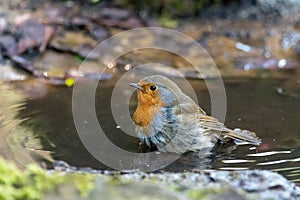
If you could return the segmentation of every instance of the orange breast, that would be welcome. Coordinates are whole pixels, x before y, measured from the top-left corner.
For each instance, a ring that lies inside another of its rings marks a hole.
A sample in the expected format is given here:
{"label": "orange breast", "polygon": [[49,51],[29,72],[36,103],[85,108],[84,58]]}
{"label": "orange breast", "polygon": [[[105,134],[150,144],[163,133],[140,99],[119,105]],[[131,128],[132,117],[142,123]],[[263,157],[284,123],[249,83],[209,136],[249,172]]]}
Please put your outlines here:
{"label": "orange breast", "polygon": [[138,105],[133,115],[133,121],[134,121],[136,125],[144,127],[148,126],[152,121],[154,117],[159,111],[160,107],[164,106],[163,102],[160,99],[158,95],[152,96],[154,95],[147,94],[140,91],[138,91]]}
{"label": "orange breast", "polygon": [[136,110],[133,115],[133,119],[136,124],[136,125],[144,127],[149,125],[154,117],[157,113],[159,111],[159,107],[157,106],[147,106],[139,105],[136,109]]}

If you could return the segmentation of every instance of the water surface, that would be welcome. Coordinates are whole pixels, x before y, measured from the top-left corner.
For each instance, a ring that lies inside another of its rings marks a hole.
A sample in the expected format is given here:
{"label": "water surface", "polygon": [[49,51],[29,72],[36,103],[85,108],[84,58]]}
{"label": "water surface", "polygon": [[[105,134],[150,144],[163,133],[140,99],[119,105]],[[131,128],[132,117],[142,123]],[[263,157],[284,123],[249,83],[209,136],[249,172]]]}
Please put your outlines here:
{"label": "water surface", "polygon": [[[299,102],[300,85],[296,75],[289,78],[273,78],[257,79],[233,78],[224,80],[227,96],[227,106],[226,125],[231,128],[238,127],[254,131],[262,140],[262,144],[256,148],[252,146],[246,145],[235,148],[227,147],[232,152],[214,154],[205,159],[199,158],[194,154],[184,154],[175,162],[163,169],[167,171],[188,171],[200,169],[219,169],[230,170],[253,169],[267,169],[279,172],[289,179],[295,182],[300,182],[300,138],[299,134],[300,126],[299,120],[300,100]],[[53,159],[65,161],[71,165],[82,167],[90,167],[98,169],[109,169],[89,154],[80,140],[74,125],[72,113],[72,88],[50,86],[46,95],[28,100],[25,108],[21,113],[21,118],[30,118],[22,124],[33,129],[36,139],[40,140],[42,150],[50,151]],[[97,90],[95,102],[99,123],[110,140],[123,149],[134,152],[139,152],[139,140],[122,132],[114,120],[111,111],[111,96],[114,85],[122,74],[118,74],[111,80],[101,84],[101,89]],[[204,80],[189,80],[197,95],[198,101],[202,108],[210,114],[210,98]],[[131,112],[136,102],[133,96],[130,106]],[[124,93],[129,92],[133,89],[124,85]],[[159,154],[160,158],[164,159],[167,154]],[[116,106],[128,106],[120,104]],[[119,164],[122,165],[122,159]],[[152,162],[145,160],[144,162]]]}

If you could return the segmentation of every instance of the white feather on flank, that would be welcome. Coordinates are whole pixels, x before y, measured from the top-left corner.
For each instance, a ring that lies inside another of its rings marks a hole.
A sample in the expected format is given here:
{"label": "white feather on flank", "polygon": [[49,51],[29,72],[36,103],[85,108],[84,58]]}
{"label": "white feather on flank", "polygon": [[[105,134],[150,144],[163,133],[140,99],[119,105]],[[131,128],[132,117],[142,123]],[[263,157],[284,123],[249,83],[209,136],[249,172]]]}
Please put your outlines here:
{"label": "white feather on flank", "polygon": [[[208,151],[214,147],[217,137],[212,137],[210,133],[206,130],[202,129],[196,121],[197,120],[182,120],[183,118],[190,117],[185,114],[178,114],[170,113],[168,116],[176,116],[176,119],[173,117],[171,119],[167,116],[169,112],[176,112],[176,109],[165,108],[161,108],[160,112],[156,115],[150,124],[146,127],[137,127],[137,134],[141,139],[141,141],[144,141],[149,147],[151,142],[156,145],[159,150],[163,152],[183,153],[189,151],[198,151],[204,149]],[[180,121],[180,123],[188,123],[182,126],[175,125]],[[150,133],[148,138],[144,133]],[[183,127],[188,127],[187,129],[183,129]]]}

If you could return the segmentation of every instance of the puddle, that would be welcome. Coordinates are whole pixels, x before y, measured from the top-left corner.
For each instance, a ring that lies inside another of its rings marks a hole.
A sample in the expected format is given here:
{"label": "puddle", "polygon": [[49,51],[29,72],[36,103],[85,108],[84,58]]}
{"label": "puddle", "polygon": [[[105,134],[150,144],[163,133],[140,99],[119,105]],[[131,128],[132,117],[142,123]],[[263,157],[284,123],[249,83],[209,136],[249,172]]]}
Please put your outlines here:
{"label": "puddle", "polygon": [[[264,142],[257,148],[247,145],[237,147],[230,152],[211,156],[204,159],[192,154],[184,154],[175,162],[163,169],[167,171],[187,171],[203,169],[216,170],[267,169],[278,172],[296,183],[300,183],[300,138],[299,134],[300,126],[299,120],[300,98],[296,95],[300,95],[300,86],[296,75],[288,79],[276,79],[272,78],[258,79],[237,78],[224,80],[227,96],[227,110],[226,125],[231,128],[238,127],[254,131]],[[44,150],[51,153],[52,159],[65,161],[71,165],[81,167],[92,167],[96,169],[109,169],[88,153],[81,141],[74,125],[72,113],[72,88],[49,86],[46,94],[28,100],[26,106],[20,113],[20,118],[30,118],[22,124],[36,135],[31,139],[23,142],[33,144],[30,148],[34,149],[34,142],[30,140],[40,140],[38,150]],[[123,133],[119,126],[114,121],[111,110],[111,96],[114,85],[122,74],[118,72],[112,80],[101,83],[101,89],[97,90],[95,103],[99,123],[109,139],[120,148],[133,152],[139,152],[138,139]],[[204,81],[198,80],[189,80],[197,95],[199,104],[210,114],[210,98]],[[163,160],[171,155],[161,153],[156,156]],[[151,167],[151,157],[143,160],[146,166]],[[123,85],[124,94],[133,90],[129,86]],[[134,162],[124,158],[119,161],[122,167],[122,162],[133,162],[134,169]],[[134,106],[134,97],[130,105],[131,113]],[[44,84],[36,82],[35,86]],[[117,107],[125,106],[120,103]]]}

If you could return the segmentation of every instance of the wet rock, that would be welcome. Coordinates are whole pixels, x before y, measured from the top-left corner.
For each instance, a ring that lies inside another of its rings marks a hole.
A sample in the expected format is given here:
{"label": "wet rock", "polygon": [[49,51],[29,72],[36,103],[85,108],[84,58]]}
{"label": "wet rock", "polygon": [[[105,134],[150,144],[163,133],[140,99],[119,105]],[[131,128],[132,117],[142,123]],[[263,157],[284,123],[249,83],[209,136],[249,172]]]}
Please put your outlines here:
{"label": "wet rock", "polygon": [[57,4],[53,4],[48,3],[50,4],[45,4],[43,8],[42,7],[43,14],[45,17],[45,19],[43,19],[47,22],[50,22],[54,24],[58,24],[65,25],[71,24],[73,22],[82,25],[83,20],[87,20],[85,19],[83,19],[78,13],[78,8],[75,4],[71,7],[63,3]]}
{"label": "wet rock", "polygon": [[[140,19],[136,17],[132,17],[130,18],[125,21],[124,20],[124,25],[123,27],[126,28],[130,28],[128,29],[135,28],[143,27],[143,25]],[[123,26],[119,26],[121,27]]]}
{"label": "wet rock", "polygon": [[[91,50],[97,45],[97,42],[92,38],[82,32],[76,32],[61,30],[56,33],[54,38],[51,40],[50,45],[51,47],[61,51],[65,51],[74,53],[78,54],[83,57],[86,57],[90,51]],[[88,46],[88,51],[87,49]]]}
{"label": "wet rock", "polygon": [[22,70],[25,71],[30,74],[38,77],[42,77],[43,75],[43,71],[35,67],[31,61],[21,56],[15,55],[11,57],[11,58],[13,65]]}
{"label": "wet rock", "polygon": [[[90,26],[91,22],[91,20],[87,18],[83,17],[79,15],[76,15],[71,17],[68,19],[69,18],[65,18],[64,22],[59,25],[62,25],[64,29],[71,31],[80,31],[85,30]],[[58,23],[56,22],[55,22],[56,24]]]}
{"label": "wet rock", "polygon": [[74,26],[83,27],[84,27],[91,23],[90,19],[89,19],[85,17],[80,16],[75,16],[74,19],[73,17],[71,22]]}
{"label": "wet rock", "polygon": [[6,31],[8,30],[8,24],[7,20],[5,16],[1,16],[0,19],[0,34],[1,34]]}
{"label": "wet rock", "polygon": [[292,48],[295,48],[298,43],[299,43],[300,39],[300,32],[294,31],[290,31],[292,32],[288,32],[284,34],[282,39],[281,42],[282,49],[286,51]]}
{"label": "wet rock", "polygon": [[[23,70],[38,78],[46,83],[53,85],[64,85],[70,87],[74,85],[75,81],[80,79],[102,81],[109,80],[113,77],[111,73],[99,73],[99,63],[96,61],[83,62],[70,54],[65,54],[63,55],[57,52],[47,51],[43,56],[37,59],[33,62],[21,56],[15,55],[10,58],[14,61],[14,65]],[[84,71],[78,70],[79,66],[84,66]],[[43,92],[39,92],[37,93],[43,94]]]}
{"label": "wet rock", "polygon": [[263,69],[269,70],[284,69],[289,69],[297,67],[297,66],[296,62],[284,59],[276,60],[278,59],[272,58],[268,59],[266,58],[262,58],[256,57],[258,58],[238,58],[236,61],[236,69],[244,70],[246,71],[250,70]]}
{"label": "wet rock", "polygon": [[[58,160],[53,162],[53,166],[54,170],[64,172],[73,172],[77,170],[77,168],[69,165],[69,164],[61,160]],[[84,171],[83,169],[82,171]]]}
{"label": "wet rock", "polygon": [[57,171],[65,171],[69,169],[70,169],[70,167],[66,162],[62,161],[55,161],[53,164],[53,168]]}
{"label": "wet rock", "polygon": [[73,69],[70,69],[65,73],[65,77],[80,78],[82,78],[88,80],[103,81],[112,79],[113,75],[114,74],[106,73],[102,73],[100,76],[99,72],[85,72]]}
{"label": "wet rock", "polygon": [[2,61],[4,62],[0,63],[0,80],[3,81],[15,81],[26,80],[28,77],[24,74],[18,71],[14,68],[12,66],[8,60],[6,61]]}
{"label": "wet rock", "polygon": [[256,0],[257,6],[263,10],[263,11],[271,13],[271,12],[280,14],[282,16],[286,16],[290,14],[292,13],[290,12],[297,13],[300,11],[300,1],[296,0],[275,0],[271,1],[265,0]]}
{"label": "wet rock", "polygon": [[[47,41],[51,36],[51,30],[47,32],[47,28],[41,28],[47,24],[53,24],[57,29],[50,45],[55,50],[77,54],[81,57],[93,59],[100,59],[103,52],[91,51],[100,42],[106,39],[112,34],[120,32],[123,29],[127,29],[141,27],[154,21],[157,25],[158,19],[151,19],[145,11],[141,12],[139,16],[128,10],[110,7],[109,3],[90,4],[80,5],[71,1],[65,2],[48,2],[40,6],[35,3],[31,3],[35,7],[29,7],[35,9],[27,23],[24,15],[21,23],[26,24],[34,29],[36,34],[34,37],[31,36],[33,31],[25,30],[25,28],[19,28],[16,34],[19,38],[14,37],[14,29],[10,28],[9,21],[4,14],[0,16],[0,30],[4,35],[0,36],[0,44],[3,48],[3,52],[10,56],[20,52],[27,53],[32,49],[39,49],[42,53],[47,45]],[[296,54],[300,54],[298,41],[297,22],[287,23],[284,22],[274,25],[268,21],[261,15],[261,21],[251,21],[251,26],[249,26],[249,21],[241,20],[235,18],[212,20],[203,20],[198,18],[181,24],[177,30],[187,33],[194,38],[201,42],[210,54],[219,68],[222,74],[228,77],[253,74],[252,72],[243,72],[235,69],[235,63],[239,58],[260,57],[264,56],[268,59],[259,62],[253,61],[250,68],[261,68],[254,65],[267,65],[267,68],[275,68],[276,62],[283,64],[283,66],[288,68]],[[185,76],[193,78],[210,77],[209,72],[209,68],[205,62],[204,58],[198,59],[202,68],[203,65],[203,76],[185,63],[171,57],[172,61],[167,61],[159,58],[162,63],[173,66]],[[254,2],[241,4],[249,7],[249,15],[253,14],[258,10],[269,10],[291,8],[291,1],[283,1],[277,0],[278,4],[276,9],[273,5],[267,5],[267,1],[257,0],[257,7]],[[135,60],[136,56],[125,64],[121,63],[123,69],[126,64],[136,66]],[[153,44],[153,37],[141,42],[145,43]],[[182,24],[188,24],[189,28],[186,29],[182,28]],[[189,49],[189,45],[184,45],[181,49]],[[119,48],[120,45],[115,45],[109,48]],[[241,17],[239,12],[232,15]],[[133,36],[130,41],[137,40]],[[288,63],[284,66],[284,58]],[[162,57],[159,53],[155,58]],[[19,12],[18,7],[16,7],[15,12]],[[7,34],[8,29],[13,34]],[[240,67],[238,62],[238,68],[244,68],[244,66]],[[232,12],[232,6],[228,9]],[[159,41],[156,43],[161,43],[166,41]],[[252,9],[256,6],[256,11]],[[285,29],[286,33],[282,35]],[[136,58],[141,60],[145,58]],[[131,45],[131,41],[127,46]]]}
{"label": "wet rock", "polygon": [[[209,199],[234,199],[257,198],[264,199],[268,198],[275,199],[286,199],[296,197],[300,194],[297,187],[287,181],[279,175],[265,171],[244,171],[238,172],[216,171],[217,172],[193,173],[182,173],[184,174],[176,173],[152,174],[137,173],[135,174],[127,174],[119,177],[121,178],[119,179],[143,181],[139,184],[143,185],[143,182],[150,183],[153,181],[168,190],[168,186],[173,185],[181,194],[185,194],[194,199],[204,198]],[[263,182],[264,186],[260,189],[260,184],[262,180],[271,181],[270,184]],[[271,180],[266,177],[275,178]],[[276,188],[281,188],[278,190],[274,189]]]}
{"label": "wet rock", "polygon": [[122,181],[112,180],[112,184],[108,184],[99,178],[96,182],[96,188],[89,197],[89,199],[94,200],[99,199],[100,195],[102,199],[107,199],[130,200],[140,200],[138,199],[151,200],[171,199],[178,200],[185,200],[189,199],[184,195],[176,192],[172,192],[171,190],[164,187],[158,184],[141,183],[134,181],[130,183],[122,183]]}
{"label": "wet rock", "polygon": [[[182,188],[181,192],[188,193],[196,191],[208,191],[213,190],[209,193],[210,197],[216,194],[215,189],[219,188],[219,198],[224,199],[227,193],[233,195],[242,199],[244,198],[273,199],[295,199],[300,197],[300,189],[294,184],[288,181],[280,175],[269,171],[251,170],[246,171],[214,171],[198,173],[190,173],[178,174],[174,173],[154,174],[143,174],[143,180],[159,180],[160,184],[175,184],[177,188]],[[129,175],[124,175],[124,179],[135,179],[139,180],[138,176],[133,176]]]}
{"label": "wet rock", "polygon": [[39,48],[39,52],[41,53],[45,51],[46,48],[54,33],[54,28],[50,26],[46,26],[45,28],[45,32],[42,43],[41,44]]}
{"label": "wet rock", "polygon": [[[99,196],[111,199],[166,199],[164,198],[181,199],[272,199],[276,200],[289,199],[296,199],[300,198],[300,188],[280,175],[271,171],[261,170],[227,171],[206,171],[201,170],[197,172],[173,173],[169,172],[157,173],[146,173],[138,171],[129,171],[129,173],[119,173],[115,171],[103,171],[91,170],[96,178],[96,186],[89,195],[89,199],[97,199]],[[90,169],[81,171],[79,167],[80,174],[84,171],[89,173]]]}
{"label": "wet rock", "polygon": [[100,13],[100,17],[105,19],[120,20],[125,20],[132,16],[132,12],[131,14],[130,11],[124,9],[114,8],[103,8],[99,11]]}
{"label": "wet rock", "polygon": [[108,38],[110,36],[110,32],[105,28],[102,26],[95,24],[94,24],[89,27],[89,31],[91,36],[98,41],[101,41]]}
{"label": "wet rock", "polygon": [[250,52],[256,50],[254,48],[249,45],[244,44],[239,42],[237,42],[235,46],[236,46],[236,48],[242,51],[246,52]]}
{"label": "wet rock", "polygon": [[18,46],[17,42],[13,36],[9,35],[4,35],[0,36],[0,42],[2,54],[3,55],[11,56],[17,53],[17,50]]}
{"label": "wet rock", "polygon": [[102,18],[97,20],[98,23],[105,26],[119,27],[122,28],[130,29],[142,27],[143,25],[140,19],[139,19],[135,17],[131,17],[127,19],[123,21],[122,21],[111,19],[102,19]]}
{"label": "wet rock", "polygon": [[95,51],[93,51],[94,47],[93,45],[92,47],[92,45],[88,43],[83,43],[85,44],[81,44],[83,45],[79,48],[77,53],[81,56],[85,58],[91,59],[95,59],[95,60],[99,58],[99,54]]}
{"label": "wet rock", "polygon": [[223,34],[228,37],[232,38],[236,40],[245,40],[250,38],[251,37],[250,33],[251,34],[249,31],[243,30],[225,30]]}
{"label": "wet rock", "polygon": [[34,67],[38,70],[42,71],[41,75],[45,75],[49,77],[53,76],[54,77],[64,77],[65,73],[70,69],[74,68],[78,68],[80,66],[81,62],[80,60],[76,59],[76,57],[70,54],[63,54],[53,51],[47,51],[47,52],[33,62]]}
{"label": "wet rock", "polygon": [[48,43],[54,32],[54,29],[41,23],[34,17],[28,14],[24,14],[24,15],[17,17],[15,20],[16,29],[16,33],[15,33],[18,37],[18,44],[17,53],[19,54],[23,53],[29,49],[35,48],[39,48],[39,52],[43,52],[45,49]]}

